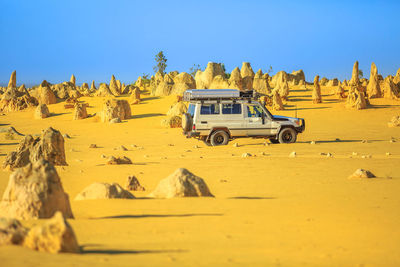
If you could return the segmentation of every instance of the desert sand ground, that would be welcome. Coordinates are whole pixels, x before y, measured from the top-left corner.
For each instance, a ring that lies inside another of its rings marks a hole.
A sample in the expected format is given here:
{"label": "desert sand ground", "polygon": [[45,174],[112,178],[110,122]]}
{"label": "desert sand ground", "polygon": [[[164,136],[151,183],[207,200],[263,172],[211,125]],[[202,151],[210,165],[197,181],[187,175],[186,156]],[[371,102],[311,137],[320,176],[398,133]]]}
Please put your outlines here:
{"label": "desert sand ground", "polygon": [[[18,246],[0,247],[1,266],[243,266],[400,266],[400,220],[400,128],[387,128],[387,122],[400,112],[400,102],[383,99],[371,99],[372,107],[364,110],[349,110],[344,108],[344,103],[329,95],[330,89],[323,87],[323,104],[311,103],[311,90],[292,89],[285,110],[273,114],[294,116],[297,104],[298,116],[306,119],[306,129],[295,144],[265,146],[263,139],[240,138],[223,147],[207,147],[200,140],[184,138],[180,129],[165,129],[160,126],[160,122],[175,97],[158,98],[144,95],[140,104],[132,106],[132,119],[116,124],[100,123],[96,117],[73,121],[71,110],[65,110],[62,102],[48,107],[54,116],[41,120],[33,120],[33,108],[0,116],[0,124],[12,126],[24,134],[36,134],[51,126],[72,137],[64,141],[68,166],[57,168],[65,190],[70,196],[75,219],[69,220],[83,249],[83,254],[59,254],[41,253]],[[180,167],[184,167],[205,180],[215,198],[145,199],[159,181]],[[136,175],[146,191],[132,193],[138,198],[131,200],[93,200],[73,201],[74,197],[85,187],[93,182],[115,182],[124,185],[128,175]],[[133,165],[106,165],[102,155],[126,155],[134,161]],[[7,153],[15,149],[20,140],[6,140],[4,134],[0,134],[0,161],[4,160]],[[379,178],[374,179],[352,180],[346,178],[359,168],[370,170]],[[100,111],[103,98],[84,97],[80,99],[89,103],[88,113]],[[0,192],[4,192],[10,172],[0,170]],[[129,151],[113,150],[123,144]],[[252,153],[253,157],[241,158],[244,152]],[[288,158],[291,151],[296,151],[298,157]],[[330,159],[319,153],[333,153]],[[25,221],[24,225],[33,225],[37,221]],[[97,144],[100,148],[90,149],[89,144]],[[393,136],[399,142],[388,142]],[[236,141],[240,147],[231,146]]]}

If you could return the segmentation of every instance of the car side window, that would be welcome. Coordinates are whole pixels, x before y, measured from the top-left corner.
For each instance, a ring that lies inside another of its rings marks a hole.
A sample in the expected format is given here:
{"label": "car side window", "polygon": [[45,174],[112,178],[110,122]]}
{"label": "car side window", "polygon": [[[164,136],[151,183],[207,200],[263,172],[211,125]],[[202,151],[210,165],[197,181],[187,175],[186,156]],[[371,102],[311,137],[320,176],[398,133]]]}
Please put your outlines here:
{"label": "car side window", "polygon": [[195,109],[195,104],[190,103],[188,109],[187,113],[189,113],[192,117],[192,118],[194,117]]}
{"label": "car side window", "polygon": [[241,114],[242,112],[241,104],[222,104],[222,114]]}
{"label": "car side window", "polygon": [[215,115],[220,113],[219,104],[202,104],[200,110],[200,114],[203,115]]}

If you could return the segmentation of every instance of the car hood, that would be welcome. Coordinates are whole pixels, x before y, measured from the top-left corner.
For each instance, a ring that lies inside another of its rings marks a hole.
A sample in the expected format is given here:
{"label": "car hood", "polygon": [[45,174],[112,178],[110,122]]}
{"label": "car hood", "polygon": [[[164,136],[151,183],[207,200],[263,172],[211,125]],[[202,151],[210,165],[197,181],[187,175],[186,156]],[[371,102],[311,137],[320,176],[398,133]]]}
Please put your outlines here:
{"label": "car hood", "polygon": [[297,120],[297,118],[284,116],[277,115],[273,115],[274,119],[282,121],[291,120]]}

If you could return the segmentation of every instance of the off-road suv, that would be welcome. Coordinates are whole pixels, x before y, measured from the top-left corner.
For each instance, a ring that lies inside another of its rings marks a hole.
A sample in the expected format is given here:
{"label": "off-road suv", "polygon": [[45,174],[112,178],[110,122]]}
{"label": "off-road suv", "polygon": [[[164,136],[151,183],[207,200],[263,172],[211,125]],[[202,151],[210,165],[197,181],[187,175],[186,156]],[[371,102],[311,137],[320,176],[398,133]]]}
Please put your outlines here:
{"label": "off-road suv", "polygon": [[202,140],[208,145],[216,146],[228,144],[229,140],[241,137],[253,137],[268,138],[273,143],[296,143],[297,135],[305,130],[305,120],[301,118],[296,118],[272,115],[265,106],[265,105],[257,101],[258,97],[254,91],[248,91],[244,92],[232,89],[196,89],[194,90],[186,90],[183,95],[183,101],[189,101],[188,112],[183,115],[182,120],[182,126],[184,135],[189,138],[194,137]]}

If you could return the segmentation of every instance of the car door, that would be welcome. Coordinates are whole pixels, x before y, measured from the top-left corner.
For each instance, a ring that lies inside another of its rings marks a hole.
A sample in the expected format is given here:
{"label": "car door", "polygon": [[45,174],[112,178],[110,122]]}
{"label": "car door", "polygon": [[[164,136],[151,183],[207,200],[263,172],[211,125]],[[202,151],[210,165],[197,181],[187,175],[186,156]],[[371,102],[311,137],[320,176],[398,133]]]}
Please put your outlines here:
{"label": "car door", "polygon": [[243,107],[242,103],[223,103],[221,104],[222,116],[224,121],[224,125],[228,128],[232,136],[246,136],[247,134],[246,127],[244,121]]}
{"label": "car door", "polygon": [[245,115],[245,119],[244,119],[246,127],[246,131],[248,136],[266,136],[271,135],[271,121],[260,105],[257,103],[246,103],[245,105],[244,103]]}

